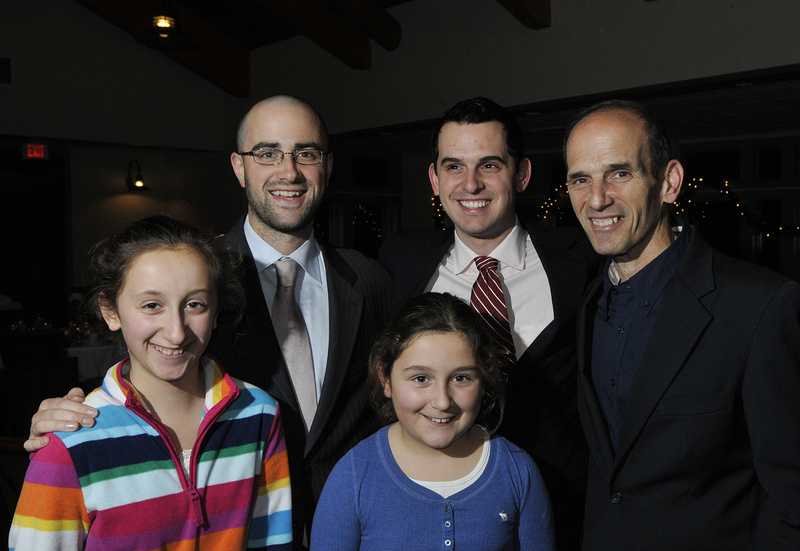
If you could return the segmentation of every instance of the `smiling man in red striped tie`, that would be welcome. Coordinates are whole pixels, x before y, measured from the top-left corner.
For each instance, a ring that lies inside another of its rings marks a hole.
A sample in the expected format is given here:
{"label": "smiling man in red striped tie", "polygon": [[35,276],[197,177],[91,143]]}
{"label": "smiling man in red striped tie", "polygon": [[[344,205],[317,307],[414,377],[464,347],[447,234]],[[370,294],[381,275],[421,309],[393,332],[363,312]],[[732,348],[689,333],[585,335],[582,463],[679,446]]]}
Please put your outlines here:
{"label": "smiling man in red striped tie", "polygon": [[406,230],[393,235],[381,251],[380,260],[393,276],[392,305],[395,310],[409,298],[426,291],[449,292],[472,304],[483,316],[498,345],[506,353],[508,378],[507,405],[501,433],[532,455],[541,470],[553,502],[558,546],[562,551],[578,549],[586,471],[586,449],[577,414],[574,346],[575,314],[581,294],[594,272],[590,247],[581,232],[521,224],[515,210],[516,198],[531,182],[532,163],[524,155],[523,135],[514,115],[489,99],[478,97],[451,106],[434,129],[429,174],[433,193],[438,196],[455,229],[449,231]]}

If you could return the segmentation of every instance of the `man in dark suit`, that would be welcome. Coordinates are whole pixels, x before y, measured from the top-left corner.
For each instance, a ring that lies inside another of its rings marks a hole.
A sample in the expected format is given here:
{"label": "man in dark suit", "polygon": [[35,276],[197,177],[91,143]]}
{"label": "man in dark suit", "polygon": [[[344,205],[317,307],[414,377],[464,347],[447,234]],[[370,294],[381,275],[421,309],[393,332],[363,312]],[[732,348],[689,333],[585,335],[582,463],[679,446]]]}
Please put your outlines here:
{"label": "man in dark suit", "polygon": [[683,176],[682,164],[671,158],[669,141],[661,125],[638,103],[611,101],[588,108],[567,130],[565,143],[569,196],[574,209],[596,251],[608,257],[604,271],[588,290],[578,321],[578,405],[590,451],[583,550],[712,550],[800,550],[800,289],[797,284],[758,266],[729,258],[712,249],[693,228],[685,225],[677,235],[668,222],[668,207],[680,194]]}
{"label": "man in dark suit", "polygon": [[[333,156],[328,150],[328,135],[322,118],[308,105],[290,97],[278,96],[257,103],[243,120],[238,135],[238,151],[231,155],[233,169],[248,198],[248,214],[223,238],[227,246],[243,255],[245,267],[244,283],[248,300],[246,314],[235,339],[226,343],[212,343],[212,350],[233,374],[266,390],[280,402],[291,468],[296,535],[310,524],[314,508],[330,471],[343,454],[368,434],[371,416],[366,383],[369,351],[376,331],[385,323],[388,315],[389,276],[376,262],[355,251],[317,243],[313,235],[313,217],[323,197],[332,168]],[[312,422],[306,431],[294,387],[272,326],[283,320],[272,320],[269,310],[275,290],[274,262],[283,257],[295,258],[302,267],[299,296],[311,343],[317,382],[317,408]],[[284,158],[279,164],[262,164],[265,148]],[[321,164],[303,164],[311,151],[322,151]]]}
{"label": "man in dark suit", "polygon": [[[247,309],[234,339],[223,342],[213,340],[209,348],[230,374],[264,389],[279,401],[287,444],[292,487],[295,548],[302,548],[323,483],[338,459],[369,432],[372,427],[367,385],[368,354],[375,334],[388,318],[390,281],[387,273],[378,263],[353,250],[341,249],[316,242],[313,233],[313,218],[326,190],[334,159],[328,148],[328,132],[322,119],[312,107],[293,97],[277,96],[258,102],[243,119],[238,132],[237,151],[231,154],[232,167],[247,197],[248,213],[223,237],[225,245],[242,256]],[[314,418],[307,429],[298,404],[296,383],[290,375],[273,326],[287,321],[271,317],[277,282],[275,263],[284,258],[292,258],[300,265],[296,294],[310,340],[317,400]],[[76,403],[61,399],[51,406],[73,410],[70,414],[86,416]],[[59,425],[33,423],[39,433],[63,428]],[[31,451],[40,444],[30,439],[25,446]],[[82,419],[66,416],[73,423]]]}
{"label": "man in dark suit", "polygon": [[395,310],[411,297],[427,291],[446,291],[468,301],[477,275],[474,258],[483,254],[499,259],[499,273],[510,317],[516,364],[509,371],[505,417],[500,432],[532,455],[543,474],[553,504],[559,550],[577,549],[581,526],[587,454],[576,407],[575,318],[581,294],[594,273],[584,235],[520,224],[514,210],[517,193],[525,190],[531,178],[531,162],[525,157],[521,131],[513,114],[486,98],[476,98],[454,105],[439,122],[433,133],[433,157],[429,172],[432,187],[455,227],[454,231],[414,230],[402,231],[392,236],[381,250],[380,260],[393,276],[392,306]]}

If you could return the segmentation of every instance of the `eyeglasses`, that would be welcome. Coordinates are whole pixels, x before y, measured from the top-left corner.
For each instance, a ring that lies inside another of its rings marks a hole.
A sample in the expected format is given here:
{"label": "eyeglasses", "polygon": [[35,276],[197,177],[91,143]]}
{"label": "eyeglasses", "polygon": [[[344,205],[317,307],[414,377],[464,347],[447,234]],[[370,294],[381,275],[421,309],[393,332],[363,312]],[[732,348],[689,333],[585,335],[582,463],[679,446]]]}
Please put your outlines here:
{"label": "eyeglasses", "polygon": [[309,148],[297,149],[289,153],[278,149],[270,148],[260,148],[247,152],[243,152],[238,154],[252,156],[254,161],[258,164],[263,165],[280,165],[286,154],[290,154],[296,163],[302,165],[316,165],[322,163],[325,153],[318,149]]}

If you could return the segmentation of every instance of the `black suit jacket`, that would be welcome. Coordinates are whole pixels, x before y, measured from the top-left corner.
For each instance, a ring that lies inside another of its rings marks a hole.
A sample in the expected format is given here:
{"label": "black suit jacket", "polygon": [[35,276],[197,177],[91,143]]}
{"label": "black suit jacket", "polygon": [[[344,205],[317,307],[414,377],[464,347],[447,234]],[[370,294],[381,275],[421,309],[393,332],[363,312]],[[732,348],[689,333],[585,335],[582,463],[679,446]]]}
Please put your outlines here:
{"label": "black suit jacket", "polygon": [[763,268],[727,257],[713,250],[695,231],[680,266],[665,288],[660,310],[631,389],[616,452],[612,449],[607,426],[592,383],[590,365],[593,322],[602,287],[601,277],[589,288],[579,321],[579,408],[591,454],[587,493],[584,550],[697,550],[800,550],[800,289],[797,284]]}
{"label": "black suit jacket", "polygon": [[370,433],[372,416],[368,400],[367,375],[369,351],[375,334],[388,320],[390,283],[389,276],[379,264],[356,251],[320,244],[326,267],[330,314],[330,330],[326,372],[316,413],[310,430],[306,433],[295,395],[272,323],[254,262],[245,238],[242,218],[223,239],[225,246],[241,255],[247,303],[245,314],[234,339],[211,343],[211,353],[216,355],[231,375],[264,389],[279,402],[287,444],[293,497],[293,515],[296,539],[300,536],[304,523],[309,525],[318,499],[328,475],[337,461],[353,446]]}
{"label": "black suit jacket", "polygon": [[[526,451],[534,458],[546,482],[554,509],[558,548],[563,551],[577,549],[581,527],[587,463],[587,451],[576,407],[575,321],[581,298],[588,283],[596,274],[596,257],[589,247],[583,232],[578,229],[548,229],[530,224],[526,227],[547,274],[554,307],[554,320],[525,351],[510,374],[507,388],[504,421],[499,432]],[[454,231],[408,230],[393,235],[381,249],[380,261],[392,275],[392,309],[396,310],[411,297],[423,293],[445,254],[454,242]]]}

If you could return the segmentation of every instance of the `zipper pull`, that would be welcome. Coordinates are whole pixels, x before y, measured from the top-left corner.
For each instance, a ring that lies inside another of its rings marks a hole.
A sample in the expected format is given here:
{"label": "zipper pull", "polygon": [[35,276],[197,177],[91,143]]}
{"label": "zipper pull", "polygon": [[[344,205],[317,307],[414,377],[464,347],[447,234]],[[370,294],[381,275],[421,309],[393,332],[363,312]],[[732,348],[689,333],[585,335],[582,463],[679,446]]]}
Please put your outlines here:
{"label": "zipper pull", "polygon": [[201,501],[201,497],[198,491],[193,487],[189,491],[192,502],[192,506],[193,512],[197,527],[202,527],[206,522],[206,520]]}

